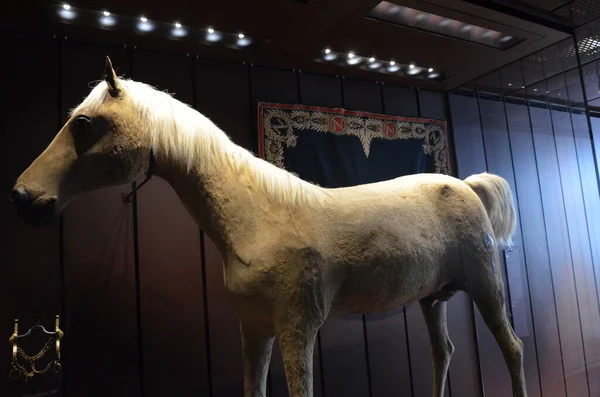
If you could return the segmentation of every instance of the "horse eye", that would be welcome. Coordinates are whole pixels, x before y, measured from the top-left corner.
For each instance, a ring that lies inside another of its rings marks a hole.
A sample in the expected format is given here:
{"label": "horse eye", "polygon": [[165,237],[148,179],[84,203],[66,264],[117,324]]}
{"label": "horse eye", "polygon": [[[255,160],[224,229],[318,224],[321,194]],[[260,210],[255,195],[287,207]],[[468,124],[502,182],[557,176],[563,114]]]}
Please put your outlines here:
{"label": "horse eye", "polygon": [[92,121],[90,117],[83,115],[79,115],[74,121],[76,127],[82,129],[91,127],[92,123]]}

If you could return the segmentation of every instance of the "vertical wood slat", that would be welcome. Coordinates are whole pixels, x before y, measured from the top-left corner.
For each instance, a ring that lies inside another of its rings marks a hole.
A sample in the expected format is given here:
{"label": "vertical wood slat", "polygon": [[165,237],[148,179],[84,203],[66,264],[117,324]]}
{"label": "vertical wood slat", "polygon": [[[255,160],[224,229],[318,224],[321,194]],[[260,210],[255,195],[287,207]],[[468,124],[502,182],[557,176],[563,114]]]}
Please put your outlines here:
{"label": "vertical wood slat", "polygon": [[584,219],[580,222],[588,236],[588,250],[585,254],[586,258],[586,283],[591,295],[596,291],[596,303],[593,302],[593,296],[590,296],[591,306],[595,311],[591,316],[592,327],[590,336],[593,341],[586,349],[586,354],[588,365],[588,372],[591,395],[600,394],[600,325],[599,292],[597,288],[598,276],[600,276],[600,206],[596,173],[594,169],[594,161],[586,115],[574,112],[571,114],[579,175],[581,183],[581,193],[583,201],[583,207]]}
{"label": "vertical wood slat", "polygon": [[[366,315],[366,324],[368,343],[368,358],[370,362],[372,397],[384,397],[394,395],[412,396],[412,386],[406,326],[405,307],[392,313]],[[389,114],[411,116],[416,114],[416,103],[413,89],[388,85],[380,85],[381,99],[383,107],[380,111]]]}
{"label": "vertical wood slat", "polygon": [[546,109],[531,107],[530,111],[533,131],[533,138],[539,175],[540,186],[547,236],[547,242],[552,273],[554,281],[554,291],[562,352],[562,358],[567,396],[588,396],[586,372],[576,292],[570,256],[570,250],[561,184],[550,110]]}
{"label": "vertical wood slat", "polygon": [[[121,194],[130,190],[129,184],[86,193],[70,204],[64,212],[64,263],[66,286],[65,305],[68,322],[65,331],[64,354],[68,364],[67,388],[70,395],[104,396],[109,395],[125,395],[134,397],[140,395],[140,380],[136,298],[135,289],[133,225],[132,206],[122,202]],[[118,74],[128,71],[129,57],[126,49],[69,40],[62,42],[62,112],[65,117],[67,110],[78,104],[89,92],[88,84],[101,78],[104,66],[104,58],[107,53],[118,67]]]}
{"label": "vertical wood slat", "polygon": [[[241,396],[243,392],[243,377],[241,339],[238,317],[224,284],[222,257],[211,239],[204,234],[204,266],[206,277],[206,290],[208,313],[208,339],[210,343],[210,362],[212,379],[213,397]],[[251,126],[249,106],[249,83],[247,69],[244,64],[199,58],[195,62],[194,70],[196,90],[196,109],[214,122],[238,144],[250,149],[252,145]]]}
{"label": "vertical wood slat", "polygon": [[[143,331],[144,396],[162,396],[170,394],[185,395],[208,395],[207,361],[202,271],[199,228],[183,205],[175,192],[165,180],[155,177],[137,192],[139,265],[140,269],[141,318]],[[193,106],[192,61],[189,56],[139,50],[133,53],[133,78],[174,94],[174,98]],[[172,382],[165,382],[164,379],[178,379]]]}
{"label": "vertical wood slat", "polygon": [[[515,333],[523,342],[524,366],[528,393],[532,396],[539,396],[541,392],[534,324],[531,308],[529,281],[523,244],[522,219],[517,217],[517,223],[513,239],[518,243],[515,248],[517,261],[509,261],[505,258],[506,275],[505,282],[508,288],[507,303],[511,308],[510,312]],[[490,157],[491,153],[496,150],[500,152],[494,162],[494,166],[505,167],[503,171],[498,172],[508,180],[515,196],[515,206],[519,215],[519,192],[515,177],[515,165],[523,154],[515,154],[515,150],[519,150],[519,146],[512,143],[516,134],[531,134],[526,105],[505,104],[503,107],[505,114],[508,131],[508,139],[504,141],[504,146],[501,150],[497,145],[489,145],[490,150],[486,155],[488,159],[488,168],[490,168],[492,161]],[[509,164],[507,159],[512,160]]]}
{"label": "vertical wood slat", "polygon": [[[453,128],[459,178],[464,179],[470,175],[487,171],[487,161],[481,126],[479,107],[477,98],[452,94],[450,102],[453,119]],[[511,393],[509,384],[507,380],[507,372],[502,355],[495,340],[485,324],[478,310],[476,310],[476,324],[477,330],[480,368],[483,387],[486,395],[501,396]],[[506,283],[506,276],[504,272],[503,277]],[[497,376],[504,371],[505,375]]]}
{"label": "vertical wood slat", "polygon": [[[506,104],[513,163],[517,199],[519,204],[519,214],[523,243],[523,251],[525,258],[532,306],[533,310],[534,334],[524,338],[524,344],[534,342],[537,347],[540,382],[543,396],[565,396],[564,377],[561,361],[562,354],[560,347],[552,278],[550,269],[547,242],[535,154],[533,144],[530,116],[527,105],[521,104]],[[531,372],[539,371],[532,366]],[[534,363],[533,357],[529,361],[530,365]],[[528,387],[532,387],[532,382],[528,382]]]}
{"label": "vertical wood slat", "polygon": [[[41,36],[3,32],[3,39],[0,43],[0,50],[7,61],[3,63],[3,86],[11,98],[3,102],[4,117],[0,118],[0,135],[2,139],[0,162],[2,170],[0,176],[0,233],[0,261],[3,265],[3,275],[0,280],[0,333],[5,339],[0,362],[0,389],[7,395],[33,394],[40,391],[48,392],[61,389],[62,375],[31,379],[26,384],[22,377],[17,381],[10,380],[11,347],[6,341],[13,331],[14,319],[19,319],[19,333],[23,334],[32,326],[39,323],[49,328],[54,327],[54,316],[61,313],[60,292],[59,229],[57,224],[43,228],[36,228],[25,225],[19,220],[14,209],[9,204],[8,197],[18,177],[47,146],[59,130],[57,119],[59,95],[58,78],[59,69],[57,40]],[[38,346],[27,343],[22,346],[28,351]],[[60,327],[66,326],[64,316]],[[42,68],[39,63],[41,59],[44,63]]]}
{"label": "vertical wood slat", "polygon": [[558,110],[552,110],[552,118],[555,134],[555,140],[566,215],[568,233],[571,250],[571,261],[573,268],[580,318],[586,367],[590,396],[600,395],[600,391],[591,387],[597,386],[597,381],[600,377],[597,372],[600,368],[594,360],[594,353],[596,348],[600,326],[596,287],[590,272],[592,265],[592,261],[587,231],[585,227],[585,216],[581,182],[579,174],[573,130],[569,113]]}
{"label": "vertical wood slat", "polygon": [[[453,297],[448,303],[447,316],[448,328],[451,340],[456,348],[449,369],[449,389],[452,396],[480,396],[480,380],[475,343],[474,327],[472,315],[473,310],[472,303],[467,295],[462,292]],[[418,97],[422,117],[431,117],[439,119],[447,119],[448,110],[443,93],[419,90]],[[447,129],[450,136],[452,126],[448,124]],[[447,144],[450,145],[451,140],[449,135]],[[456,170],[452,171],[456,176]]]}
{"label": "vertical wood slat", "polygon": [[[433,388],[433,368],[431,348],[431,344],[427,327],[418,302],[413,302],[406,307],[406,319],[408,327],[408,336],[412,374],[413,391],[415,396],[428,396],[432,394]],[[441,98],[434,93],[422,93],[418,90],[414,100],[417,102],[418,116],[423,117],[430,117],[444,119],[445,115],[443,109],[439,109],[437,101]],[[447,380],[444,396],[448,397],[450,394],[450,388]],[[424,96],[429,98],[432,102],[424,102]]]}

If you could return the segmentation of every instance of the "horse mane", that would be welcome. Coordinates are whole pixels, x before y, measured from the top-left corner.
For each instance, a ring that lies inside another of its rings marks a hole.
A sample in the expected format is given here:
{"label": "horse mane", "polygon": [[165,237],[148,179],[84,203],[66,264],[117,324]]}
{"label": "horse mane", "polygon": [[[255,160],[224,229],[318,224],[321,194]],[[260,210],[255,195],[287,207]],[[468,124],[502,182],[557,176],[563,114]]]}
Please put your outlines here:
{"label": "horse mane", "polygon": [[[257,157],[249,151],[236,144],[212,121],[190,106],[176,99],[170,94],[159,90],[147,84],[127,79],[119,79],[138,111],[141,118],[148,123],[151,147],[155,153],[160,153],[183,165],[188,172],[195,166],[201,173],[208,172],[215,167],[229,167],[233,172],[246,174],[273,199],[292,204],[319,202],[326,194],[326,190],[302,180],[289,172]],[[75,113],[82,109],[97,109],[108,97],[108,87],[105,81],[100,81],[83,101],[71,113]]]}

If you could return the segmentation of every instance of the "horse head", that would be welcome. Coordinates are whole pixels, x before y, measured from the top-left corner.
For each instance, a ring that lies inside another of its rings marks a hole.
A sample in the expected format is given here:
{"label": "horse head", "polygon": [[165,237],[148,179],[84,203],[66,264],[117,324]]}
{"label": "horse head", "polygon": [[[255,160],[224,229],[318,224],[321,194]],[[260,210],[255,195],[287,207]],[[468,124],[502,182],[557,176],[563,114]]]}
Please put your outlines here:
{"label": "horse head", "polygon": [[41,226],[52,222],[66,205],[79,195],[89,191],[134,181],[148,166],[150,146],[148,136],[145,132],[146,125],[128,94],[124,82],[118,78],[107,56],[104,72],[104,78],[72,113],[67,121],[48,146],[18,178],[11,193],[10,198],[20,217],[25,223],[36,226]]}

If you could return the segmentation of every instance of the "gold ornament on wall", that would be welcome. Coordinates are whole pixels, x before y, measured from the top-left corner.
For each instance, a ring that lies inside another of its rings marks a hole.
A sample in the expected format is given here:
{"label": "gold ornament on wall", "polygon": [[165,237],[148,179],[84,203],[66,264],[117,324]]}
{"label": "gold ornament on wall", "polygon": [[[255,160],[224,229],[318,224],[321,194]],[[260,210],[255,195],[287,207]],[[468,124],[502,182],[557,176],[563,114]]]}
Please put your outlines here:
{"label": "gold ornament on wall", "polygon": [[[62,369],[60,358],[61,340],[64,334],[60,327],[60,319],[57,314],[55,321],[55,327],[54,331],[48,331],[43,325],[36,325],[32,327],[24,334],[18,335],[19,320],[15,319],[13,335],[9,338],[9,342],[12,346],[12,367],[9,374],[11,379],[16,380],[23,377],[25,381],[37,375],[42,375],[48,373],[51,369],[56,373],[60,373]],[[40,351],[35,354],[31,355],[25,352],[19,345],[27,340],[32,335],[34,331],[40,331],[47,336],[47,341]],[[54,358],[41,368],[37,368],[38,362],[47,355],[50,351],[54,351]]]}

